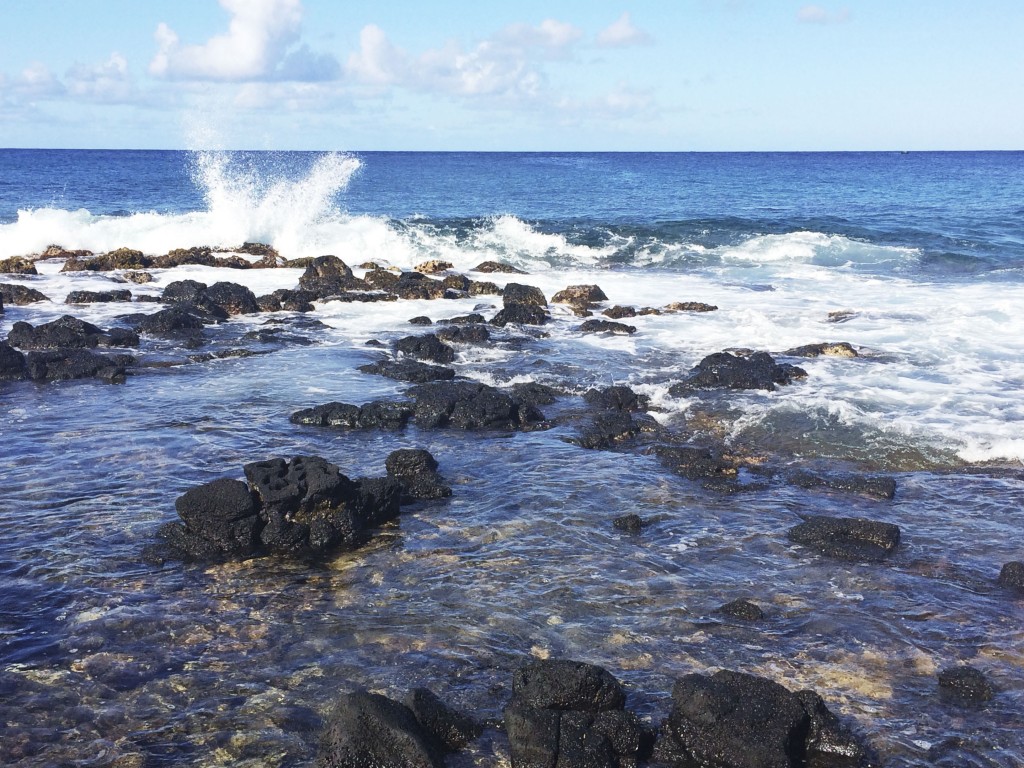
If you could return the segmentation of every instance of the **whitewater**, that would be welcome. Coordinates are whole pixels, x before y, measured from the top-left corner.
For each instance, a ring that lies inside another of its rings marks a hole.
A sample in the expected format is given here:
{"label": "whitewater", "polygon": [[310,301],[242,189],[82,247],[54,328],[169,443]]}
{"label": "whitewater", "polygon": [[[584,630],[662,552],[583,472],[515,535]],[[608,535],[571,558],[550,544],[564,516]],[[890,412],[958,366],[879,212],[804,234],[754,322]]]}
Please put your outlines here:
{"label": "whitewater", "polygon": [[[737,666],[824,695],[892,765],[1012,766],[1024,761],[1017,720],[1022,700],[1022,601],[994,585],[1001,563],[1023,559],[1018,533],[1024,520],[1024,326],[1024,153],[688,154],[104,152],[0,150],[0,261],[30,256],[38,274],[0,274],[0,283],[38,289],[47,300],[20,306],[5,300],[0,339],[20,320],[37,326],[68,314],[109,329],[128,313],[157,313],[164,288],[179,280],[238,283],[260,296],[297,286],[308,258],[334,254],[361,279],[377,268],[405,273],[433,260],[476,281],[537,286],[547,299],[551,320],[488,345],[459,345],[452,366],[460,377],[498,387],[537,383],[562,392],[547,430],[497,435],[420,430],[346,432],[291,424],[291,412],[332,401],[360,404],[404,397],[405,383],[359,372],[396,341],[474,312],[491,319],[503,304],[499,294],[373,302],[315,301],[313,312],[242,314],[204,332],[217,354],[276,324],[305,337],[303,343],[260,346],[197,363],[184,343],[144,340],[140,363],[120,386],[90,381],[0,383],[0,466],[7,488],[0,515],[11,534],[1,547],[0,686],[8,701],[5,763],[24,766],[86,760],[105,766],[142,754],[145,765],[229,765],[260,754],[265,764],[312,765],[317,734],[281,726],[283,706],[323,713],[338,689],[398,690],[413,679],[488,717],[501,717],[494,691],[522,658],[570,656],[605,665],[626,683],[641,715],[655,726],[664,713],[674,675]],[[152,566],[139,558],[184,491],[271,456],[323,455],[353,476],[379,474],[386,454],[398,447],[428,447],[454,490],[450,501],[417,507],[366,547],[312,569],[286,561]],[[622,384],[648,399],[658,427],[746,460],[736,493],[722,493],[666,472],[651,452],[579,448],[572,420],[585,391]],[[899,522],[902,549],[884,566],[803,558],[784,533],[801,515],[822,513]],[[64,272],[64,258],[37,259],[50,246],[101,254],[127,247],[153,257],[200,245],[255,262],[244,243],[266,243],[281,257],[277,268],[232,269],[195,265],[149,269],[150,282],[127,283],[124,270]],[[807,377],[773,390],[670,393],[707,354],[764,352],[806,371]],[[762,466],[893,476],[898,493],[887,501],[762,482],[755,469]],[[983,668],[1002,693],[986,710],[948,710],[934,692],[936,671],[959,662]],[[583,334],[581,316],[552,296],[578,285],[598,285],[608,297],[592,311],[632,306],[632,335]],[[508,765],[504,735],[493,733],[449,765]],[[733,597],[749,597],[767,608],[759,627],[721,618],[714,609]],[[130,289],[133,301],[68,305],[71,291]],[[824,342],[850,344],[856,357],[800,357],[791,350]],[[650,522],[635,539],[614,532],[609,519],[631,511]],[[701,302],[714,311],[672,311],[673,302]],[[501,262],[520,273],[483,273],[483,262]],[[93,725],[71,736],[76,717]]]}

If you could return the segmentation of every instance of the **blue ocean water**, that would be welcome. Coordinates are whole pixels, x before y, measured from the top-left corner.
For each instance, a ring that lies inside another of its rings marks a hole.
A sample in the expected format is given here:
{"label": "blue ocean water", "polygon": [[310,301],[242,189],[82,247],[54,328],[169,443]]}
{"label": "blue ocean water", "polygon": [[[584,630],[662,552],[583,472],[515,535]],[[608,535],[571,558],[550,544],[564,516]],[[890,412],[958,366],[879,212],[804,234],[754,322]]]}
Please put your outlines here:
{"label": "blue ocean water", "polygon": [[[726,667],[769,676],[793,689],[813,687],[893,766],[1016,766],[1024,762],[1019,716],[1024,699],[1024,602],[994,584],[1001,563],[1024,558],[1018,534],[1024,522],[1024,320],[1024,153],[304,153],[0,150],[0,258],[39,255],[52,244],[99,253],[127,246],[155,256],[180,247],[269,243],[288,259],[334,253],[356,269],[365,262],[406,270],[436,258],[478,279],[529,282],[550,298],[566,285],[599,284],[613,305],[660,310],[630,318],[633,336],[587,336],[568,307],[552,303],[550,324],[488,347],[460,347],[454,365],[461,376],[496,385],[537,381],[564,391],[551,430],[510,435],[418,431],[345,433],[292,425],[291,411],[332,400],[359,403],[403,394],[404,385],[356,369],[381,354],[365,344],[417,333],[408,319],[497,312],[499,297],[367,304],[316,303],[314,344],[197,364],[172,343],[144,339],[140,365],[121,387],[89,381],[0,383],[0,586],[0,762],[12,765],[310,765],[317,733],[290,710],[323,714],[339,691],[365,687],[392,693],[421,684],[482,717],[499,717],[511,671],[526,658],[568,656],[604,665],[626,683],[632,705],[654,725],[665,715],[674,676]],[[384,457],[397,447],[429,447],[455,490],[450,501],[416,507],[365,549],[316,566],[264,559],[225,565],[144,564],[139,555],[185,490],[271,456],[322,454],[353,476],[382,474]],[[726,495],[670,473],[641,450],[586,450],[570,442],[583,391],[623,383],[651,398],[653,417],[680,441],[709,442],[771,467],[887,474],[898,482],[892,501],[755,481]],[[151,284],[125,284],[120,273],[60,272],[64,260],[41,260],[38,275],[0,274],[0,282],[36,288],[49,300],[4,308],[0,338],[19,320],[37,324],[68,313],[105,327],[117,324],[124,306],[64,304],[70,290],[132,288],[131,311],[154,311],[171,280],[236,281],[260,294],[295,286],[302,269],[154,269]],[[802,514],[861,516],[901,525],[900,552],[884,564],[839,563],[801,551],[785,535]],[[726,349],[762,350],[807,370],[807,379],[776,390],[673,397],[668,389],[706,355]],[[960,709],[938,697],[936,671],[963,662],[983,670],[996,685],[997,698],[980,709]],[[507,765],[507,743],[495,729],[450,766]],[[714,609],[737,596],[760,603],[768,618],[758,625],[725,618]],[[859,351],[853,359],[787,356],[800,345],[843,341]],[[239,317],[208,333],[226,348],[269,318]],[[630,511],[649,521],[638,538],[618,534],[609,519]],[[487,276],[472,269],[484,260],[505,261],[528,274]],[[670,312],[676,300],[717,305],[707,313]]]}

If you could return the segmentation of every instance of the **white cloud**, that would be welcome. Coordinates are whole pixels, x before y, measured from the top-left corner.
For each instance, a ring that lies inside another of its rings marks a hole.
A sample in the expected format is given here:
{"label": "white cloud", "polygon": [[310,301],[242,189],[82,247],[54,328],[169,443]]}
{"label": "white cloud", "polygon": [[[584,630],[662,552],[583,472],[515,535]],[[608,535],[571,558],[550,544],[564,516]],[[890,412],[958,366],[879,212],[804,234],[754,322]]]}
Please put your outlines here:
{"label": "white cloud", "polygon": [[202,45],[182,45],[176,32],[162,21],[154,34],[159,50],[150,63],[149,72],[155,76],[173,79],[230,82],[240,82],[302,77],[320,79],[337,72],[336,61],[332,70],[330,57],[314,54],[304,47],[289,55],[289,51],[299,39],[302,16],[301,0],[219,0],[220,5],[232,15],[227,33],[212,37]]}
{"label": "white cloud", "polygon": [[629,12],[624,12],[620,18],[598,34],[596,41],[598,46],[609,48],[648,44],[653,40],[647,32],[633,25]]}
{"label": "white cloud", "polygon": [[104,62],[94,65],[76,64],[67,71],[65,78],[67,91],[70,95],[79,99],[109,103],[121,103],[133,101],[138,96],[128,68],[127,60],[121,55],[115,52]]}
{"label": "white cloud", "polygon": [[63,85],[44,64],[36,62],[23,69],[20,75],[9,79],[5,77],[3,85],[7,86],[6,90],[23,99],[44,99],[59,96],[65,93],[65,89]]}
{"label": "white cloud", "polygon": [[380,88],[388,86],[407,88],[419,92],[436,92],[469,97],[488,97],[520,100],[537,98],[543,88],[544,78],[537,61],[565,56],[582,34],[576,27],[553,20],[547,20],[536,26],[520,24],[510,26],[467,51],[454,41],[440,48],[429,49],[417,55],[405,51],[392,44],[383,30],[374,25],[365,26],[360,34],[360,47],[348,59],[345,72],[354,83]]}
{"label": "white cloud", "polygon": [[850,20],[850,11],[846,8],[842,8],[833,13],[818,5],[805,5],[797,12],[797,19],[802,22],[819,24],[844,23]]}

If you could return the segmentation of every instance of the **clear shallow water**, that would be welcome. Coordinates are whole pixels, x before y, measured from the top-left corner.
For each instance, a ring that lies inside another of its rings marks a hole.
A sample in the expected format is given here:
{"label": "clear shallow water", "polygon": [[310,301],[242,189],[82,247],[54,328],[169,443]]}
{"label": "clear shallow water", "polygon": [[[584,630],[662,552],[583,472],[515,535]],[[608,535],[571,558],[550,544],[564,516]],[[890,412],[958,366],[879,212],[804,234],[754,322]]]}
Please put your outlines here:
{"label": "clear shallow water", "polygon": [[[993,585],[1001,563],[1022,558],[1021,385],[1021,155],[727,155],[723,156],[397,155],[336,156],[1,152],[0,257],[39,251],[49,243],[98,251],[125,245],[158,254],[178,246],[268,240],[289,257],[334,252],[353,265],[370,258],[407,268],[427,258],[446,258],[464,270],[489,257],[515,262],[548,297],[568,284],[598,283],[615,303],[657,307],[679,299],[713,302],[718,312],[637,317],[635,337],[582,337],[575,317],[555,306],[547,338],[460,351],[459,372],[490,383],[537,380],[581,393],[588,387],[627,382],[653,398],[660,423],[677,434],[713,434],[739,453],[769,457],[775,464],[885,471],[897,476],[898,494],[890,503],[779,484],[726,496],[666,472],[651,455],[583,450],[566,442],[572,423],[530,434],[342,433],[289,425],[292,410],[331,400],[359,402],[400,394],[402,385],[355,370],[374,356],[363,342],[407,335],[411,316],[451,317],[495,300],[319,305],[319,344],[250,358],[140,371],[122,387],[83,382],[5,385],[0,392],[0,515],[7,533],[0,548],[0,690],[3,694],[2,762],[18,765],[230,765],[310,765],[316,746],[316,719],[340,691],[362,686],[394,694],[418,684],[483,717],[500,717],[514,668],[528,656],[567,656],[603,664],[628,685],[631,705],[656,723],[665,715],[672,677],[722,666],[767,675],[792,688],[813,686],[894,765],[1015,766],[1024,760],[1020,730],[1023,604]],[[398,447],[430,448],[455,491],[450,501],[413,507],[367,548],[315,567],[266,559],[219,566],[143,565],[138,556],[185,489],[218,477],[240,477],[244,462],[299,453],[324,455],[352,476],[382,474],[385,456]],[[840,339],[861,349],[860,358],[799,360],[809,379],[777,391],[675,399],[666,390],[706,354],[735,346],[780,352],[800,344]],[[808,555],[785,538],[800,513],[858,515],[900,524],[901,551],[883,565],[845,564]],[[0,332],[19,319],[42,323],[68,311],[62,297],[73,288],[112,288],[108,275],[58,275],[59,264],[43,263],[41,277],[3,277],[41,290],[55,301],[6,309]],[[937,697],[936,672],[959,661],[982,668],[1000,692],[982,711],[957,709]],[[183,267],[132,291],[157,295],[171,279],[234,280],[261,292],[296,285],[298,270],[222,271]],[[501,733],[493,730],[451,765],[502,765],[507,751]],[[750,625],[713,612],[738,596],[764,607],[766,621]],[[610,518],[630,511],[652,522],[637,538],[615,532]],[[91,304],[72,313],[107,326],[124,308]],[[556,417],[581,406],[572,396],[542,410]],[[851,310],[845,323],[828,322],[829,311]]]}

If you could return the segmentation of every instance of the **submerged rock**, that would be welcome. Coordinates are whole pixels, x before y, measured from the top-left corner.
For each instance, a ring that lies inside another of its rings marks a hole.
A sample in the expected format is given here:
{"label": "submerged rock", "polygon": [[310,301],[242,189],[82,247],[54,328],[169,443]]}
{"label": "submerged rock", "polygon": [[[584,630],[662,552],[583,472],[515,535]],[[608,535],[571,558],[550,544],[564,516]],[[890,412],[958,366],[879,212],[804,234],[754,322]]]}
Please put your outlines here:
{"label": "submerged rock", "polygon": [[836,342],[832,343],[822,343],[806,345],[788,350],[783,353],[785,355],[812,358],[823,356],[843,358],[855,358],[859,356],[857,352],[852,345],[846,342]]}
{"label": "submerged rock", "polygon": [[736,479],[738,472],[735,464],[723,458],[719,452],[709,448],[697,446],[657,446],[652,450],[666,468],[690,480],[705,480]]}
{"label": "submerged rock", "polygon": [[729,602],[719,607],[716,612],[732,617],[748,621],[761,621],[764,617],[764,612],[758,605],[747,599],[741,598]]}
{"label": "submerged rock", "polygon": [[897,525],[858,518],[841,518],[817,515],[802,515],[804,522],[791,529],[788,535],[792,541],[812,548],[827,556],[848,560],[880,561],[896,550],[900,540],[900,530]]}
{"label": "submerged rock", "polygon": [[415,688],[409,693],[404,702],[419,723],[441,746],[447,752],[457,751],[482,734],[482,726],[472,718],[449,707],[433,692],[425,688]]}
{"label": "submerged rock", "polygon": [[896,479],[889,476],[839,474],[820,474],[802,470],[790,472],[787,478],[789,483],[806,489],[821,488],[857,494],[873,498],[889,500],[893,499],[896,491]]}
{"label": "submerged rock", "polygon": [[692,674],[679,678],[672,691],[672,711],[662,725],[656,749],[656,758],[672,768],[691,768],[695,766],[714,766],[718,768],[802,768],[807,765],[851,768],[867,761],[867,752],[813,691],[792,692],[771,680],[744,673],[722,670],[711,676]]}
{"label": "submerged rock", "polygon": [[961,665],[944,669],[938,673],[938,685],[941,693],[945,699],[959,704],[974,705],[980,704],[990,700],[995,697],[995,690],[984,674],[978,669],[965,665]]}
{"label": "submerged rock", "polygon": [[745,357],[721,351],[705,357],[691,372],[687,379],[670,387],[669,394],[673,396],[685,396],[695,390],[718,389],[751,389],[774,391],[777,384],[789,384],[798,379],[806,377],[806,372],[798,367],[787,364],[776,364],[774,360],[767,352],[757,352]]}
{"label": "submerged rock", "polygon": [[510,744],[512,764],[516,766],[545,766],[553,768],[616,768],[623,765],[634,765],[649,754],[653,736],[636,716],[625,709],[625,693],[616,679],[602,667],[569,660],[543,660],[526,665],[514,672],[512,701],[503,713]]}
{"label": "submerged rock", "polygon": [[410,404],[401,402],[375,401],[364,405],[359,406],[337,402],[328,403],[294,412],[290,418],[291,423],[314,426],[339,427],[353,429],[377,428],[382,429],[403,429],[413,414]]}
{"label": "submerged rock", "polygon": [[632,534],[637,534],[641,532],[645,523],[640,516],[634,513],[623,515],[613,519],[613,527],[617,530]]}
{"label": "submerged rock", "polygon": [[400,449],[389,454],[385,464],[388,474],[398,480],[402,487],[404,493],[410,500],[423,499],[436,499],[451,496],[453,490],[443,482],[437,471],[438,464],[435,458],[425,449]]}

